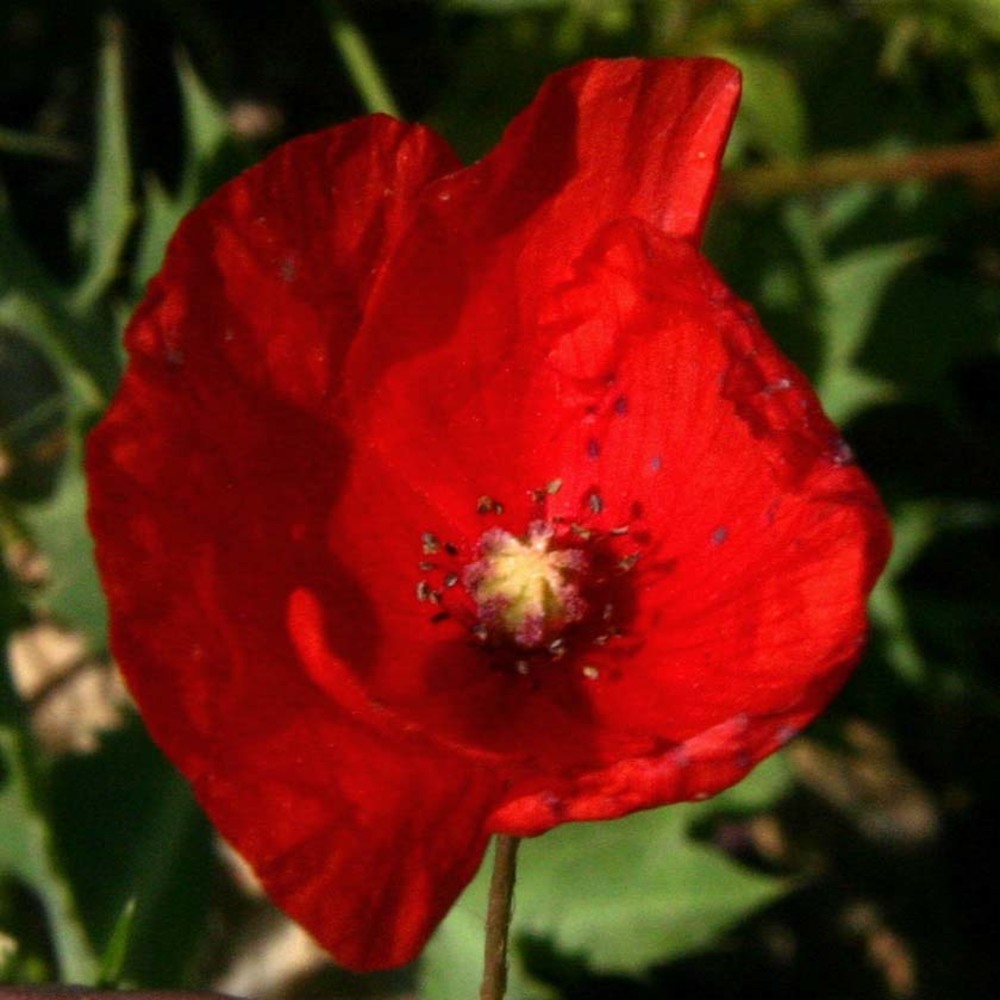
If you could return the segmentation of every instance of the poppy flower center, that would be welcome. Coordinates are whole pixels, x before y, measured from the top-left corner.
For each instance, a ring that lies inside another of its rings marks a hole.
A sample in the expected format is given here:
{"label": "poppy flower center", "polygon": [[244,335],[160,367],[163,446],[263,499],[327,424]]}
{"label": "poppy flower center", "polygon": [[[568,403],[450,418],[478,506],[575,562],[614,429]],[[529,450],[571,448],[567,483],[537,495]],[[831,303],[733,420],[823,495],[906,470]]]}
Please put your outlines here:
{"label": "poppy flower center", "polygon": [[[562,489],[562,479],[554,479],[543,488],[528,490],[535,513],[522,532],[495,523],[482,532],[474,543],[445,540],[429,530],[421,534],[419,572],[415,588],[416,600],[431,606],[429,623],[435,627],[450,621],[473,639],[488,667],[529,677],[534,684],[546,675],[545,664],[562,662],[561,676],[578,675],[589,681],[616,675],[617,667],[602,668],[595,660],[617,660],[641,639],[629,633],[637,599],[633,573],[643,552],[649,553],[650,538],[642,523],[642,504],[632,502],[628,518],[608,527],[600,523],[607,518],[601,494],[595,486],[581,494],[577,518],[548,511],[550,498]],[[474,505],[477,515],[493,518],[505,517],[505,503],[485,495]],[[651,564],[650,572],[669,571],[669,564]]]}
{"label": "poppy flower center", "polygon": [[581,549],[557,547],[552,526],[538,520],[530,525],[526,536],[519,537],[495,526],[484,533],[478,544],[478,559],[465,567],[463,583],[476,604],[479,622],[490,638],[509,641],[524,649],[535,649],[553,642],[567,626],[583,617],[586,605],[580,594],[580,578],[587,565],[586,555]]}

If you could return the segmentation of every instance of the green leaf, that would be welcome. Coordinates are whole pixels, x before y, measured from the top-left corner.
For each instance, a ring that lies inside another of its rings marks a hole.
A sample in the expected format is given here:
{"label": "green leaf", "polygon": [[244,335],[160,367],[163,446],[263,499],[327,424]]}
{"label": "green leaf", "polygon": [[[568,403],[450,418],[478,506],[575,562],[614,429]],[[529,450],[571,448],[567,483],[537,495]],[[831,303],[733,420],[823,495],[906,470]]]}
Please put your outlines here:
{"label": "green leaf", "polygon": [[[610,823],[568,824],[523,845],[516,898],[516,932],[546,939],[561,953],[584,957],[594,971],[609,973],[636,973],[712,944],[721,932],[790,889],[788,881],[748,871],[717,850],[691,838],[692,825],[725,808],[742,809],[740,797],[752,794],[745,790],[728,801],[725,795],[707,804],[682,804],[636,814]],[[766,771],[756,780],[769,784],[775,771]]]}
{"label": "green leaf", "polygon": [[97,128],[96,166],[83,218],[85,231],[87,264],[82,278],[72,294],[77,312],[85,313],[101,298],[117,275],[134,217],[132,198],[132,174],[128,146],[123,57],[123,29],[118,21],[110,18],[105,22],[100,64],[100,88]]}
{"label": "green leaf", "polygon": [[186,210],[182,197],[172,198],[157,179],[151,176],[145,182],[143,213],[143,221],[137,245],[135,263],[132,274],[134,292],[140,295],[146,284],[159,269],[163,260],[167,244]]}
{"label": "green leaf", "polygon": [[711,53],[735,64],[743,73],[743,93],[737,126],[744,139],[773,159],[798,160],[805,154],[807,127],[805,107],[796,79],[777,59],[758,51],[741,47],[716,47]]}
{"label": "green leaf", "polygon": [[185,156],[181,184],[176,195],[170,195],[153,175],[145,181],[143,223],[139,236],[132,278],[135,293],[140,295],[146,283],[160,268],[167,244],[183,217],[207,191],[213,182],[212,171],[231,140],[231,128],[224,108],[213,97],[204,85],[186,57],[179,55],[176,60],[184,126]]}
{"label": "green leaf", "polygon": [[970,6],[972,15],[975,20],[977,27],[996,39],[1000,39],[1000,0],[967,0]]}
{"label": "green leaf", "polygon": [[[82,419],[102,406],[104,398],[102,390],[80,357],[75,343],[76,339],[70,331],[73,325],[60,310],[51,308],[44,300],[21,289],[12,289],[0,294],[0,322],[28,340],[44,353],[64,382],[69,407]],[[0,247],[0,259],[4,253]]]}
{"label": "green leaf", "polygon": [[339,55],[346,71],[362,103],[369,114],[384,113],[397,118],[401,117],[397,104],[364,35],[337,0],[319,0],[319,6],[327,22],[331,43]]}
{"label": "green leaf", "polygon": [[45,818],[38,808],[29,778],[24,735],[6,727],[0,727],[0,756],[6,776],[0,791],[0,872],[16,877],[29,886],[42,902],[47,916],[62,977],[68,982],[92,983],[96,967],[96,962],[82,925],[69,887],[53,856],[51,839]]}
{"label": "green leaf", "polygon": [[105,601],[93,557],[93,544],[86,523],[87,490],[82,463],[82,443],[75,438],[66,457],[61,479],[53,497],[44,503],[25,505],[22,509],[23,519],[49,564],[50,583],[39,596],[39,600],[48,611],[67,623],[85,631],[94,649],[103,649],[106,644],[107,616]]}
{"label": "green leaf", "polygon": [[997,340],[997,322],[1000,317],[1000,288],[992,288],[964,269],[950,268],[934,261],[918,260],[893,275],[890,285],[880,299],[874,328],[857,359],[866,371],[890,381],[905,391],[908,399],[922,399],[931,405],[949,408],[954,402],[953,374],[962,362],[977,362],[994,351]]}
{"label": "green leaf", "polygon": [[968,72],[969,86],[975,98],[978,111],[989,128],[995,133],[1000,132],[1000,59],[980,60],[970,66]]}
{"label": "green leaf", "polygon": [[876,314],[889,285],[924,249],[923,241],[908,240],[882,246],[871,246],[826,264],[820,273],[825,304],[822,316],[827,350],[824,364],[817,381],[817,387],[827,410],[835,422],[844,423],[861,410],[875,402],[891,399],[895,392],[893,384],[861,370],[854,365],[872,330]]}
{"label": "green leaf", "polygon": [[104,942],[105,953],[112,946],[125,905],[134,898],[136,909],[122,975],[129,982],[154,987],[174,987],[190,983],[203,945],[215,859],[211,830],[194,801],[189,786],[155,747],[137,719],[103,737],[99,753],[84,755],[65,755],[56,761],[52,770],[52,830],[82,913],[95,941]]}
{"label": "green leaf", "polygon": [[[521,844],[515,899],[512,939],[539,938],[566,957],[581,959],[597,972],[638,974],[651,967],[712,944],[721,932],[788,891],[792,882],[747,871],[719,851],[694,839],[691,830],[714,816],[730,813],[752,813],[772,804],[790,787],[790,772],[780,755],[763,763],[741,784],[708,802],[669,806],[608,822],[567,824]],[[459,1000],[476,995],[483,958],[483,928],[490,869],[489,854],[486,863],[425,950],[421,974],[423,1000]],[[526,976],[515,947],[512,952],[510,1000],[532,1000],[546,995],[543,987]]]}
{"label": "green leaf", "polygon": [[69,312],[67,294],[52,279],[20,237],[13,223],[7,198],[0,184],[0,322],[33,341],[59,369],[79,393],[81,403],[95,405],[102,395],[81,361],[76,341],[76,322]]}
{"label": "green leaf", "polygon": [[198,76],[188,58],[181,53],[176,60],[178,78],[181,94],[185,138],[187,149],[183,186],[188,187],[196,184],[198,170],[213,158],[220,148],[231,137],[231,127],[225,109],[213,96]]}
{"label": "green leaf", "polygon": [[9,581],[0,563],[0,586],[4,593],[0,640],[0,876],[15,878],[28,887],[41,902],[46,914],[61,975],[67,981],[85,983],[93,982],[96,961],[82,924],[68,883],[55,855],[46,816],[41,807],[39,768],[23,708],[12,684],[6,655],[11,602]]}
{"label": "green leaf", "polygon": [[869,607],[872,620],[883,632],[887,641],[887,659],[900,678],[911,684],[918,685],[927,681],[929,674],[926,659],[912,632],[904,601],[899,588],[901,578],[916,561],[934,536],[936,530],[937,514],[936,506],[929,502],[916,502],[894,512],[893,523],[893,547],[889,562],[883,575],[870,598]]}
{"label": "green leaf", "polygon": [[85,316],[74,314],[70,295],[52,279],[16,231],[4,191],[0,185],[0,323],[7,325],[36,344],[60,372],[75,405],[81,413],[101,407],[106,397],[109,363],[103,352],[111,339],[105,327],[106,318],[95,309]]}
{"label": "green leaf", "polygon": [[136,904],[135,898],[131,898],[125,904],[119,917],[114,926],[101,958],[96,987],[100,989],[116,989],[121,987],[126,957],[127,956],[135,922]]}

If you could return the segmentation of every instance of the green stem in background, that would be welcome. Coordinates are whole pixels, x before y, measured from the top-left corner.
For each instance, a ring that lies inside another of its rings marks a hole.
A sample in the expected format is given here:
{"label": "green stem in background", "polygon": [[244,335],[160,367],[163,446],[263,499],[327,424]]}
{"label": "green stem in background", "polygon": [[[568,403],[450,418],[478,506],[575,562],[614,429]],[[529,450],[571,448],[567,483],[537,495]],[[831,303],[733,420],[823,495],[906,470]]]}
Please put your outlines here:
{"label": "green stem in background", "polygon": [[490,885],[486,921],[483,977],[480,992],[480,1000],[504,1000],[507,982],[507,957],[509,930],[511,919],[519,838],[501,834],[495,837],[494,866]]}
{"label": "green stem in background", "polygon": [[810,193],[825,188],[861,182],[895,184],[917,179],[934,180],[949,176],[961,176],[980,189],[1000,190],[1000,141],[992,140],[916,151],[908,154],[891,155],[866,153],[832,153],[801,162],[783,162],[729,171],[724,176],[721,188],[723,196],[740,202]]}
{"label": "green stem in background", "polygon": [[[7,638],[4,620],[0,622],[0,763],[5,779],[0,788],[0,868],[12,874],[34,892],[44,908],[52,941],[57,974],[64,982],[92,984],[97,968],[97,962],[78,912],[69,881],[58,860],[44,804],[45,795],[38,753],[28,726],[25,707],[13,684],[5,651]],[[7,580],[0,579],[0,589],[8,586]],[[9,609],[0,608],[0,616]]]}
{"label": "green stem in background", "polygon": [[27,157],[36,157],[58,161],[77,162],[83,158],[82,150],[76,143],[62,138],[36,133],[24,132],[0,126],[0,152]]}
{"label": "green stem in background", "polygon": [[359,95],[369,113],[383,112],[397,118],[401,117],[397,104],[362,33],[336,0],[320,0],[321,8],[327,20],[332,43],[337,50]]}

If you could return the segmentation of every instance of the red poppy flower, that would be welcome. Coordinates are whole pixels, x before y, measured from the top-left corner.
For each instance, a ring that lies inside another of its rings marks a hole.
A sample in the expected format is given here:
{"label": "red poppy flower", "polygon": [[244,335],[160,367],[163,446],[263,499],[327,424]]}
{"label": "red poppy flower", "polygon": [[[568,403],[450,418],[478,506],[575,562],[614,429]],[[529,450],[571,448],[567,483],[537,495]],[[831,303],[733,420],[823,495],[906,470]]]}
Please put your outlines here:
{"label": "red poppy flower", "polygon": [[721,61],[593,61],[553,76],[488,157],[466,169],[431,131],[377,115],[294,141],[219,191],[185,219],[127,334],[130,365],[118,398],[90,440],[91,517],[111,610],[112,645],[154,736],[191,781],[212,820],[254,866],[271,896],[347,965],[363,970],[411,960],[479,865],[489,833],[538,834],[563,821],[600,819],[720,791],[784,743],[824,707],[857,659],[865,630],[864,600],[887,555],[887,527],[879,501],[803,378],[696,251],[739,90],[737,71]]}

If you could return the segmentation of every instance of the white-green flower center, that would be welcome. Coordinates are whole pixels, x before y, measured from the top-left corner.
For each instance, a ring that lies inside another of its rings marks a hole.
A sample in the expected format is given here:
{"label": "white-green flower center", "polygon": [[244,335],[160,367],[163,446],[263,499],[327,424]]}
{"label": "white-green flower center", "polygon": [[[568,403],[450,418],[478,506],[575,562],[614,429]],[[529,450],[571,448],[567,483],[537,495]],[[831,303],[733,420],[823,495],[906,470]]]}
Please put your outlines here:
{"label": "white-green flower center", "polygon": [[583,616],[585,605],[580,595],[580,576],[586,565],[584,553],[578,549],[554,547],[554,531],[543,522],[534,522],[526,537],[518,537],[498,528],[489,529],[480,539],[478,560],[467,567],[464,576],[464,584],[477,604],[480,623],[494,640],[506,639],[523,648],[536,648],[555,640],[566,627]]}

